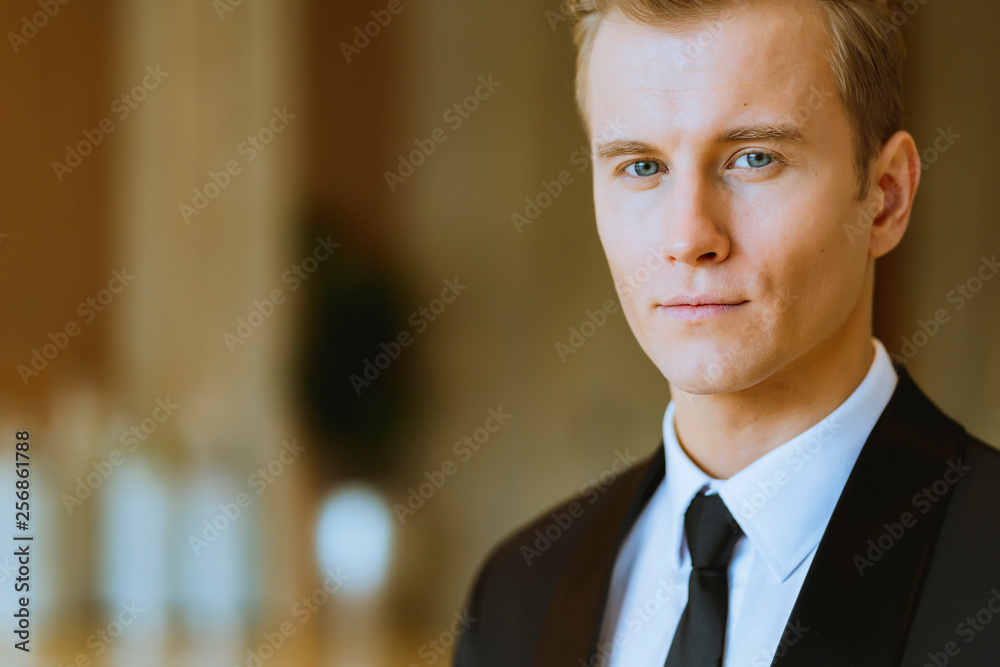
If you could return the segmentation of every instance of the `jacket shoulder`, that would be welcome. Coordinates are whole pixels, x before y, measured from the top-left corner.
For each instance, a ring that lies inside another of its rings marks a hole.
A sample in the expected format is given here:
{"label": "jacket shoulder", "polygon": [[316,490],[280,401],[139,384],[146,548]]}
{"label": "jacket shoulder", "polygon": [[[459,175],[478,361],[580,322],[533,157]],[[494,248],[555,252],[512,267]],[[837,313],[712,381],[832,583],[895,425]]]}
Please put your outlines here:
{"label": "jacket shoulder", "polygon": [[946,484],[953,486],[915,615],[903,665],[924,665],[928,656],[941,656],[955,667],[995,664],[1000,651],[1000,536],[1000,451],[973,436],[968,436],[964,450],[940,479],[930,481],[914,496],[915,502],[934,502]]}
{"label": "jacket shoulder", "polygon": [[538,515],[503,539],[490,550],[478,570],[466,604],[466,611],[472,620],[469,630],[459,637],[454,663],[456,667],[484,667],[495,665],[514,667],[531,663],[536,641],[555,587],[569,560],[586,538],[594,520],[622,501],[623,495],[632,493],[655,460],[655,454],[632,465],[624,466],[609,480],[607,471],[587,484],[577,493]]}

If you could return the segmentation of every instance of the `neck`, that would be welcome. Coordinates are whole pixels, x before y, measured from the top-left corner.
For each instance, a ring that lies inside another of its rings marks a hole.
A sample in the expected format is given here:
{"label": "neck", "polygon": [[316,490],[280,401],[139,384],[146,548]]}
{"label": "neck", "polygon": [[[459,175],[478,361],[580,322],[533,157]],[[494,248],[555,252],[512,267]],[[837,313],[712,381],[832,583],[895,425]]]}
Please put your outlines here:
{"label": "neck", "polygon": [[[718,479],[727,479],[769,452],[819,422],[839,406],[858,386],[864,378],[873,360],[874,352],[871,342],[870,305],[867,318],[851,316],[841,329],[820,344],[755,385],[735,392],[714,394],[688,394],[671,385],[671,393],[675,403],[675,428],[679,442],[692,460],[707,474]],[[865,307],[859,304],[862,315]]]}

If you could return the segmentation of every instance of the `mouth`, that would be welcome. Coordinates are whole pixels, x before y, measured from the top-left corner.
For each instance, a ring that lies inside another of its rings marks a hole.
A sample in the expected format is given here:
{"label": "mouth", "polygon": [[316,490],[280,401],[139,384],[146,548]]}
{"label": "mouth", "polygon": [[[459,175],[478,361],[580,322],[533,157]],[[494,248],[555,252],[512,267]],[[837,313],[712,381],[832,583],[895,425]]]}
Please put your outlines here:
{"label": "mouth", "polygon": [[730,299],[708,295],[699,295],[697,296],[680,296],[666,303],[657,305],[656,310],[663,313],[672,319],[683,320],[701,320],[728,314],[738,309],[749,301],[745,300]]}

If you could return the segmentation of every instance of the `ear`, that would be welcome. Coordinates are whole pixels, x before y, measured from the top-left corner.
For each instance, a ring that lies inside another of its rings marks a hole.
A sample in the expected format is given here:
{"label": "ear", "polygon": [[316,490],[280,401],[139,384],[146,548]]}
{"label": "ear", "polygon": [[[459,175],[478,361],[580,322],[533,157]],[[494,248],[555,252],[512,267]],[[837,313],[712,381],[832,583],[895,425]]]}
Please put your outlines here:
{"label": "ear", "polygon": [[885,255],[899,243],[907,227],[913,202],[920,179],[921,165],[915,142],[909,132],[899,131],[883,144],[874,162],[872,175],[873,184],[882,200],[882,204],[873,218],[869,238],[869,257],[876,258]]}

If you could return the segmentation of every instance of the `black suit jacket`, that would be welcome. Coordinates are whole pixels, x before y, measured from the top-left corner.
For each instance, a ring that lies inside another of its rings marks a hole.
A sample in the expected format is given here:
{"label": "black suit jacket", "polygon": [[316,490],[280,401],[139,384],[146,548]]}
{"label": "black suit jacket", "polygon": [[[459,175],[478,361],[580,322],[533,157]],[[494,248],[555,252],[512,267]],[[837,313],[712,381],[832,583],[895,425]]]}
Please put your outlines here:
{"label": "black suit jacket", "polygon": [[[771,665],[783,667],[1000,666],[1000,453],[973,437],[931,403],[899,365],[897,387],[861,451],[815,554]],[[467,602],[467,612],[476,621],[457,639],[455,667],[599,667],[605,663],[595,652],[615,558],[631,525],[664,477],[663,445],[650,457],[632,466],[602,492],[579,496],[550,511],[495,547],[482,565]]]}

